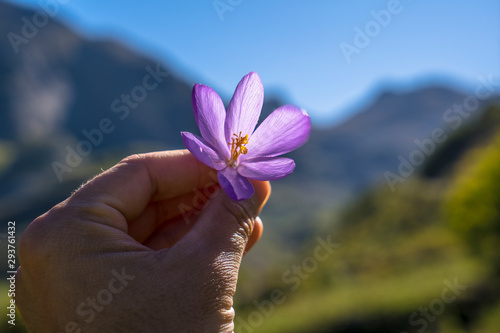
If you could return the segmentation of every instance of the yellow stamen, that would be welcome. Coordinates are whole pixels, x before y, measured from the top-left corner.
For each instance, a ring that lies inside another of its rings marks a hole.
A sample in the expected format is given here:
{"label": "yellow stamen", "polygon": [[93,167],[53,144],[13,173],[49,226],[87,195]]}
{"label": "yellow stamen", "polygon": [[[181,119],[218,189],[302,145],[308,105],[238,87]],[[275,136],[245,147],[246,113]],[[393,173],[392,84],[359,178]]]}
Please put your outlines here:
{"label": "yellow stamen", "polygon": [[242,132],[240,132],[239,135],[235,134],[233,134],[232,142],[228,143],[231,147],[231,158],[229,162],[229,166],[234,166],[236,164],[238,157],[242,154],[247,154],[248,150],[245,146],[248,142],[249,137],[247,133],[245,136],[242,136]]}

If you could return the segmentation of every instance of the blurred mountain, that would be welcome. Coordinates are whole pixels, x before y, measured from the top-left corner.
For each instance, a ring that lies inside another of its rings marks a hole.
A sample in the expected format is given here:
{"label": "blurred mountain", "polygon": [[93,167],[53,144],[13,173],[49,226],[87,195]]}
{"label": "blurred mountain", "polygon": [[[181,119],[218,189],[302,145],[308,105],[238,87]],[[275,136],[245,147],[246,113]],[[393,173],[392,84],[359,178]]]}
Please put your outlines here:
{"label": "blurred mountain", "polygon": [[[258,309],[264,304],[272,309],[271,315],[256,324],[259,332],[325,332],[350,333],[453,332],[497,332],[500,321],[500,262],[498,254],[500,211],[500,176],[498,165],[500,158],[500,103],[488,107],[479,117],[457,129],[410,179],[393,191],[385,185],[370,187],[344,207],[339,222],[335,223],[333,212],[315,218],[327,220],[318,236],[310,238],[309,245],[295,258],[288,263],[275,262],[262,280],[257,279],[263,271],[249,269],[237,294],[240,298],[236,310],[240,327],[247,327]],[[452,281],[466,287],[449,302],[444,301],[443,294]],[[316,253],[321,246],[319,240],[328,238],[337,246],[328,251],[330,257],[323,258]],[[269,305],[275,290],[281,291],[286,302]],[[441,303],[440,311],[434,311],[432,304]],[[427,318],[428,309],[434,316]]]}
{"label": "blurred mountain", "polygon": [[397,156],[407,154],[416,148],[414,140],[429,137],[433,129],[444,125],[443,114],[456,103],[462,103],[466,95],[450,88],[438,86],[430,86],[407,92],[400,92],[388,91],[381,94],[369,105],[355,113],[353,117],[338,126],[328,129],[316,130],[311,139],[310,144],[314,149],[303,150],[299,152],[307,162],[302,169],[311,175],[310,170],[314,171],[315,177],[327,177],[334,181],[335,185],[356,190],[361,189],[375,180],[382,178],[385,171],[395,171],[399,162]]}
{"label": "blurred mountain", "polygon": [[[177,145],[181,143],[177,132],[178,128],[194,130],[190,101],[191,87],[183,81],[169,74],[169,69],[116,43],[109,41],[91,41],[83,39],[53,19],[39,29],[31,22],[36,32],[31,38],[23,38],[23,30],[26,20],[33,22],[33,12],[0,2],[0,14],[2,37],[0,61],[2,65],[2,117],[7,120],[2,123],[0,138],[26,142],[32,142],[40,139],[57,138],[68,134],[78,139],[85,139],[81,131],[96,129],[103,118],[110,118],[117,127],[112,136],[102,142],[102,148],[113,146],[124,141],[151,140],[167,142]],[[19,44],[11,42],[17,38],[13,34],[19,36]]]}
{"label": "blurred mountain", "polygon": [[[198,132],[191,107],[191,93],[192,83],[171,73],[168,65],[141,54],[113,41],[85,39],[54,19],[47,10],[41,9],[37,12],[0,2],[0,179],[0,219],[28,222],[64,198],[83,181],[129,154],[160,149],[183,148],[179,131]],[[273,183],[273,194],[268,214],[289,223],[312,216],[314,208],[341,204],[353,194],[382,179],[386,171],[397,172],[399,155],[406,156],[416,148],[414,140],[427,138],[435,128],[448,126],[442,116],[453,104],[462,104],[467,94],[444,86],[431,86],[408,91],[386,91],[343,124],[327,129],[314,129],[309,144],[289,155],[296,160],[297,168],[293,176]],[[274,109],[287,102],[271,96],[265,102],[262,119]],[[305,209],[300,214],[293,214],[298,204]]]}

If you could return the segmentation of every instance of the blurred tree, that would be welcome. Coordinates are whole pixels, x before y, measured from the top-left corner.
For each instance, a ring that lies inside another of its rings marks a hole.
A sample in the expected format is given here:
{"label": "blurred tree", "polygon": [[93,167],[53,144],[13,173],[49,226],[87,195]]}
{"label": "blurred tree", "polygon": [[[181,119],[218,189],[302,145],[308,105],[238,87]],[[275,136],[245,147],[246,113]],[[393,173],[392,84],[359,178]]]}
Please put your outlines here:
{"label": "blurred tree", "polygon": [[467,242],[475,254],[482,256],[492,264],[496,273],[500,273],[500,252],[498,248],[500,241],[500,130],[489,145],[477,148],[467,155],[459,166],[457,175],[451,187],[444,204],[445,213],[449,223]]}
{"label": "blurred tree", "polygon": [[441,145],[437,146],[434,154],[428,159],[417,173],[426,178],[433,178],[440,177],[447,178],[453,168],[470,150],[479,145],[484,145],[491,141],[492,138],[500,127],[500,105],[491,105],[482,113],[480,113],[468,123],[458,128],[450,134],[448,139]]}

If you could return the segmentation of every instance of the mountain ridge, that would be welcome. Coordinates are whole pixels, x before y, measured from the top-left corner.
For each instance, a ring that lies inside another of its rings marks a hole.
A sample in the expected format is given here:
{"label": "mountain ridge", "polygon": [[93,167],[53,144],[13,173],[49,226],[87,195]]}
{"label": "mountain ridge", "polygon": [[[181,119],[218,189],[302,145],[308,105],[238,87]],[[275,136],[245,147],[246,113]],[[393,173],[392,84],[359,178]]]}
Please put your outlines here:
{"label": "mountain ridge", "polygon": [[[160,63],[114,41],[104,40],[86,40],[53,18],[26,44],[21,44],[19,54],[14,53],[7,36],[10,32],[19,31],[23,16],[32,17],[33,11],[0,2],[0,51],[0,115],[3,120],[0,124],[0,155],[9,156],[0,162],[0,217],[29,221],[50,207],[50,203],[40,204],[40,197],[49,192],[59,199],[69,193],[72,188],[99,171],[110,160],[116,162],[128,154],[147,151],[183,148],[180,131],[199,133],[194,118],[191,103],[192,84],[175,75],[168,64]],[[454,104],[462,102],[467,95],[448,87],[437,86],[420,88],[402,92],[383,92],[369,104],[338,125],[327,128],[313,128],[310,140],[305,146],[289,154],[296,162],[296,171],[290,177],[273,183],[275,204],[280,207],[273,213],[277,216],[288,214],[284,211],[294,209],[282,204],[280,195],[288,188],[309,188],[308,199],[315,207],[338,205],[351,196],[383,178],[383,172],[397,168],[398,156],[407,154],[415,147],[413,141],[427,137],[433,129],[442,125],[442,113]],[[89,156],[81,156],[81,163],[59,177],[53,163],[64,163],[70,150],[77,151],[79,146]],[[260,121],[285,102],[273,95],[266,97]],[[299,200],[305,200],[299,193],[291,193]],[[15,201],[30,198],[22,205]]]}

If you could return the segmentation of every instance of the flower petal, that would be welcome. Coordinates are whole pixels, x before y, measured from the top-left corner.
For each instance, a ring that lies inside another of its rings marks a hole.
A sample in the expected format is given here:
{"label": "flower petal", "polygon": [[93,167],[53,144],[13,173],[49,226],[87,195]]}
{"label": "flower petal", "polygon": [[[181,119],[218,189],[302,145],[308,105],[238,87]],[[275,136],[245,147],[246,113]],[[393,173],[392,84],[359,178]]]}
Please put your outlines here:
{"label": "flower petal", "polygon": [[226,163],[222,160],[218,153],[206,144],[205,140],[189,132],[181,132],[182,139],[187,149],[200,161],[213,169],[220,170],[226,167]]}
{"label": "flower petal", "polygon": [[239,174],[243,176],[251,179],[262,180],[268,180],[268,181],[280,179],[285,177],[292,173],[295,167],[295,164],[293,160],[288,158],[259,158],[257,159],[247,160],[243,162],[239,165],[237,170]]}
{"label": "flower petal", "polygon": [[239,83],[230,102],[227,113],[225,125],[225,137],[227,142],[231,142],[231,138],[234,133],[238,135],[241,131],[242,136],[248,135],[251,136],[258,121],[262,108],[264,96],[264,91],[262,83],[258,74],[254,72],[251,72],[243,77]]}
{"label": "flower petal", "polygon": [[241,176],[235,169],[231,167],[226,168],[218,171],[218,175],[219,183],[224,190],[232,200],[239,201],[249,199],[253,195],[255,191],[252,185],[247,178]]}
{"label": "flower petal", "polygon": [[226,114],[224,105],[221,99],[217,93],[209,87],[201,84],[196,84],[193,89],[192,94],[192,101],[195,118],[201,133],[201,135],[207,143],[225,157],[229,159],[230,153],[224,134],[224,125]]}
{"label": "flower petal", "polygon": [[306,111],[292,105],[286,105],[280,107],[274,111],[261,123],[252,136],[246,146],[248,153],[245,157],[245,160],[260,157],[272,157],[287,153],[303,145],[309,138],[311,127],[311,123],[310,118]]}

